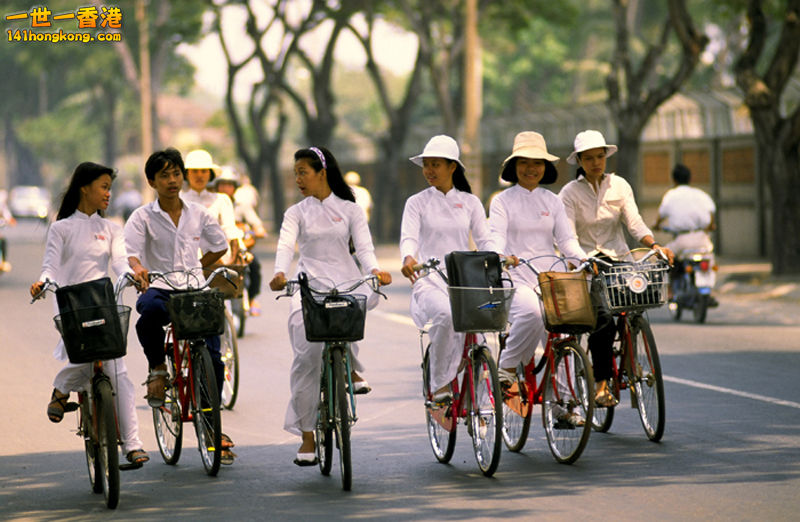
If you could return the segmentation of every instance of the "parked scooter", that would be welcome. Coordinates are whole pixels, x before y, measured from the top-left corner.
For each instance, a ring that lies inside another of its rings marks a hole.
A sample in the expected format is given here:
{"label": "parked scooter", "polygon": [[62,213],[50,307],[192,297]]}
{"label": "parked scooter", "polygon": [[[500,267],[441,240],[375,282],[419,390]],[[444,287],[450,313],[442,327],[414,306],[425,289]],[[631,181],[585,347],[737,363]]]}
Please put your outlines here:
{"label": "parked scooter", "polygon": [[671,286],[673,294],[669,302],[668,307],[675,321],[679,321],[684,310],[692,310],[694,318],[697,323],[705,322],[708,308],[719,305],[711,293],[716,281],[716,272],[718,268],[712,252],[705,251],[701,252],[686,252],[676,261],[674,270],[671,274]]}

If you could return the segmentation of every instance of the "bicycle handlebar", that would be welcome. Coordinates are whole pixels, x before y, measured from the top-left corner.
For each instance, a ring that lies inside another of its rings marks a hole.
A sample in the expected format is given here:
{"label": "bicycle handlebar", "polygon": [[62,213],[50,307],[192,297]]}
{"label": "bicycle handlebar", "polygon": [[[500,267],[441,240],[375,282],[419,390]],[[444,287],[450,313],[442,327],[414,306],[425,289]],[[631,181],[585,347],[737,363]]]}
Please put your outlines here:
{"label": "bicycle handlebar", "polygon": [[[309,290],[318,295],[329,295],[348,294],[363,284],[368,282],[368,287],[374,292],[384,297],[384,299],[388,299],[386,295],[378,289],[381,285],[379,277],[374,274],[368,274],[351,284],[348,288],[342,289],[334,287],[327,291],[323,291],[317,290],[309,286]],[[286,280],[286,284],[282,293],[275,298],[278,299],[282,297],[289,297],[295,294],[299,288],[300,282],[298,279]]]}
{"label": "bicycle handlebar", "polygon": [[[196,286],[189,285],[190,278],[194,281],[199,282],[201,278],[194,272],[199,269],[178,270],[167,272],[148,272],[148,279],[151,283],[156,280],[161,280],[174,290],[185,291],[189,291],[202,290],[208,287],[212,281],[217,275],[222,274],[226,281],[235,288],[238,287],[231,278],[238,277],[237,272],[224,266],[220,266],[212,271],[207,278],[204,279],[203,283]],[[170,280],[168,276],[172,274],[185,274],[186,288],[177,285]],[[131,284],[136,284],[132,277],[130,277]]]}

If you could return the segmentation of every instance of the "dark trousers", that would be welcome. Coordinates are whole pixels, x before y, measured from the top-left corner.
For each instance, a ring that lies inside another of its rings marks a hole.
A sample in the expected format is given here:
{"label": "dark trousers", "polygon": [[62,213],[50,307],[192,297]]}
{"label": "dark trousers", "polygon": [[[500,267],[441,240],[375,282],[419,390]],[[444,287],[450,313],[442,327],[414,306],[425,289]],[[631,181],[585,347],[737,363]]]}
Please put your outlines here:
{"label": "dark trousers", "polygon": [[[588,348],[592,357],[594,380],[598,382],[610,379],[613,375],[612,359],[613,343],[616,332],[616,324],[613,316],[607,308],[605,294],[605,286],[601,283],[602,273],[591,281],[591,296],[596,315],[596,328],[588,337]],[[613,261],[601,254],[599,257],[609,261]]]}
{"label": "dark trousers", "polygon": [[[150,370],[165,362],[164,327],[171,321],[166,306],[167,301],[175,291],[151,287],[138,298],[136,305],[136,309],[140,316],[136,324],[137,335],[146,357]],[[211,356],[218,388],[221,392],[224,375],[224,364],[221,358],[220,348],[221,344],[219,336],[214,336],[205,339]]]}
{"label": "dark trousers", "polygon": [[254,256],[252,262],[248,265],[249,273],[249,280],[247,289],[249,298],[251,300],[255,299],[260,292],[262,279],[261,276],[261,265],[257,257]]}

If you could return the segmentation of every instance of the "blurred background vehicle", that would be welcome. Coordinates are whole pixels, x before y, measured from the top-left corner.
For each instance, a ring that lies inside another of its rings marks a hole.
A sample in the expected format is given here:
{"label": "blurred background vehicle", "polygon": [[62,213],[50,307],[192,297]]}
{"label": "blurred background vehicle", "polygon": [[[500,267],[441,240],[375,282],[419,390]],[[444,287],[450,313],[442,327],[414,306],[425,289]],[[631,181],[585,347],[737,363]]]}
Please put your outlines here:
{"label": "blurred background vehicle", "polygon": [[49,215],[51,202],[51,194],[49,190],[43,187],[33,186],[16,186],[9,191],[9,207],[14,217],[19,218],[38,218],[46,221]]}

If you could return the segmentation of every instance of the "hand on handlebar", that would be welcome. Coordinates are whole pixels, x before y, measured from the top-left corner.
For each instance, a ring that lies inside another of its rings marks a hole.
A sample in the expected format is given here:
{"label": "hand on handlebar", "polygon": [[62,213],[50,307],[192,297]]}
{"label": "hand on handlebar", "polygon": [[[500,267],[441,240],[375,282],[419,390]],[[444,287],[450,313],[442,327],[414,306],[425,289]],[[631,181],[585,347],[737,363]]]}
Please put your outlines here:
{"label": "hand on handlebar", "polygon": [[379,269],[373,269],[371,273],[378,278],[380,285],[388,285],[392,283],[392,278],[390,273]]}
{"label": "hand on handlebar", "polygon": [[269,286],[271,290],[275,291],[279,291],[284,289],[286,285],[287,281],[284,272],[280,272],[275,274],[271,281],[269,282]]}
{"label": "hand on handlebar", "polygon": [[412,256],[407,256],[404,260],[403,265],[401,268],[401,272],[403,276],[409,279],[412,284],[419,278],[419,265],[416,259]]}

